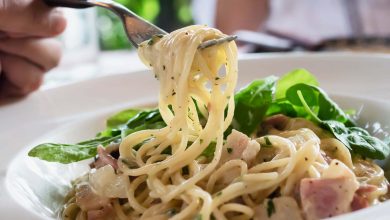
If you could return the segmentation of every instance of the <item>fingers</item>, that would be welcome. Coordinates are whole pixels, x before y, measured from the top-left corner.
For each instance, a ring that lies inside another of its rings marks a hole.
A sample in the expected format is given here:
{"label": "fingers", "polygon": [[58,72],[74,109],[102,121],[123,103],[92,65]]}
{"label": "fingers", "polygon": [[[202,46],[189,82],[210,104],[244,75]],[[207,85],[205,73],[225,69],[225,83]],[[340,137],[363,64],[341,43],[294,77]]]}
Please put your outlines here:
{"label": "fingers", "polygon": [[27,34],[30,36],[37,36],[46,37],[55,36],[63,32],[66,26],[66,21],[62,13],[57,9],[46,6],[42,0],[0,0],[0,30],[9,33],[16,35],[20,35]]}
{"label": "fingers", "polygon": [[2,68],[0,88],[0,92],[3,96],[6,95],[12,95],[14,96],[25,95],[39,88],[41,84],[43,79],[44,71],[32,63],[21,57],[15,55],[5,54],[0,54],[1,66]]}
{"label": "fingers", "polygon": [[10,54],[16,55],[24,58],[34,63],[38,66],[42,68],[43,71],[48,71],[54,67],[58,65],[61,57],[61,46],[59,42],[55,39],[31,38],[17,38],[15,39],[11,38],[0,40],[0,51]]}

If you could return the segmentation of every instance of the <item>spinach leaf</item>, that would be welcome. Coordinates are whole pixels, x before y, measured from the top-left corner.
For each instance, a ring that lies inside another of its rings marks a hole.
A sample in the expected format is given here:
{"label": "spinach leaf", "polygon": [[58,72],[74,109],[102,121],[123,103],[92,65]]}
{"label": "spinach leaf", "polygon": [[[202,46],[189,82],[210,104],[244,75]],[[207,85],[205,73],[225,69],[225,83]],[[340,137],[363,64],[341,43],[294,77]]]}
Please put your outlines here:
{"label": "spinach leaf", "polygon": [[357,127],[347,127],[340,122],[332,120],[321,121],[321,125],[328,130],[332,132],[332,134],[346,146],[352,152],[356,154],[362,155],[362,156],[374,159],[381,159],[379,160],[385,159],[390,152],[390,145],[389,145],[377,138],[370,135],[368,132],[361,128]]}
{"label": "spinach leaf", "polygon": [[[30,157],[37,157],[43,160],[54,162],[66,163],[65,164],[79,161],[93,157],[96,155],[96,149],[99,144],[105,146],[113,142],[120,142],[122,137],[141,130],[150,129],[158,129],[164,127],[165,123],[157,109],[153,110],[135,112],[139,110],[130,110],[122,111],[127,113],[120,115],[121,119],[120,120],[116,117],[115,121],[107,122],[107,125],[112,126],[97,135],[97,137],[93,139],[74,144],[69,144],[49,143],[41,144],[33,148],[28,154]],[[124,115],[131,118],[126,119]],[[128,121],[124,124],[122,122],[124,121]],[[119,114],[113,116],[119,116]],[[109,119],[115,118],[113,117]]]}
{"label": "spinach leaf", "polygon": [[202,153],[200,156],[206,156],[204,157],[210,158],[214,156],[214,154],[216,146],[216,142],[211,142],[207,147]]}
{"label": "spinach leaf", "polygon": [[[344,112],[320,89],[313,86],[302,84],[297,84],[289,89],[287,92],[287,99],[294,103],[300,103],[314,122],[316,122],[325,129],[329,131],[353,153],[374,159],[385,159],[390,152],[390,145],[389,145],[375,137],[371,136],[366,130],[358,127],[346,127],[352,123]],[[319,93],[315,96],[318,98],[316,102],[307,103],[305,95],[309,88],[312,88],[312,93]],[[319,105],[320,109],[326,107],[330,109],[325,110],[324,109],[320,115],[321,110],[316,114],[312,109],[313,105]],[[301,91],[300,88],[306,88]]]}
{"label": "spinach leaf", "polygon": [[[119,113],[110,118],[111,122],[109,126],[109,124],[107,120],[107,128],[103,131],[97,134],[98,137],[110,137],[118,135],[123,133],[124,134],[128,133],[127,130],[136,128],[143,125],[148,125],[153,124],[157,122],[163,122],[163,120],[158,110],[159,109],[147,110],[143,110],[143,111],[135,109],[129,109],[121,112],[126,112],[119,117],[121,117],[120,122],[117,116],[114,120],[113,117],[121,113]],[[113,125],[112,121],[115,121],[116,126],[110,126]],[[127,120],[125,116],[129,117]],[[121,122],[126,121],[125,124]]]}
{"label": "spinach leaf", "polygon": [[96,153],[96,146],[92,145],[76,145],[78,144],[72,145],[66,144],[44,143],[46,144],[41,144],[35,147],[29,151],[28,156],[32,157],[36,157],[42,160],[53,162],[57,162],[61,163],[66,164],[73,162],[79,161],[93,157]]}
{"label": "spinach leaf", "polygon": [[303,83],[299,83],[289,88],[286,92],[286,99],[291,103],[296,106],[303,106],[301,99],[298,94],[298,90],[301,92],[306,104],[311,108],[311,110],[315,112],[319,119],[324,120],[334,120],[338,121],[342,123],[346,123],[349,125],[355,125],[346,113],[332,100],[330,98],[321,88]]}
{"label": "spinach leaf", "polygon": [[[304,69],[297,69],[288,73],[283,76],[277,81],[275,95],[273,102],[267,111],[266,116],[271,116],[277,114],[283,114],[290,117],[306,117],[307,113],[304,109],[300,104],[299,100],[296,102],[291,102],[291,100],[287,100],[286,95],[288,89],[293,86],[299,84],[303,83],[316,86],[318,82],[315,77],[311,73]],[[307,98],[309,103],[314,101],[314,94],[311,94],[311,96]],[[306,95],[310,95],[310,91],[308,91]]]}
{"label": "spinach leaf", "polygon": [[106,124],[107,128],[113,128],[118,127],[121,125],[126,124],[127,121],[132,118],[140,112],[145,110],[139,109],[127,109],[125,110],[124,110],[115,114],[107,119]]}
{"label": "spinach leaf", "polygon": [[290,102],[283,100],[281,101],[276,101],[272,103],[269,107],[267,111],[266,116],[270,116],[278,114],[281,114],[292,117],[296,117],[298,116],[298,112]]}
{"label": "spinach leaf", "polygon": [[118,138],[119,140],[120,136],[116,137],[111,137],[113,138],[105,137],[97,138],[75,144],[67,144],[47,143],[41,144],[35,147],[27,153],[31,157],[37,157],[43,160],[54,162],[58,162],[66,164],[90,158],[95,156],[97,152],[96,151],[98,144],[106,145],[114,141]]}
{"label": "spinach leaf", "polygon": [[316,78],[311,73],[304,69],[296,69],[286,74],[279,79],[276,86],[275,98],[277,99],[281,99],[285,97],[286,93],[287,90],[292,86],[299,83],[304,83],[310,85],[318,86],[319,84]]}
{"label": "spinach leaf", "polygon": [[235,109],[234,116],[232,124],[233,128],[246,134],[247,135],[251,135],[262,120],[266,113],[273,100],[273,96],[275,92],[275,86],[277,78],[273,76],[271,76],[261,80],[256,80],[238,92],[235,96]]}

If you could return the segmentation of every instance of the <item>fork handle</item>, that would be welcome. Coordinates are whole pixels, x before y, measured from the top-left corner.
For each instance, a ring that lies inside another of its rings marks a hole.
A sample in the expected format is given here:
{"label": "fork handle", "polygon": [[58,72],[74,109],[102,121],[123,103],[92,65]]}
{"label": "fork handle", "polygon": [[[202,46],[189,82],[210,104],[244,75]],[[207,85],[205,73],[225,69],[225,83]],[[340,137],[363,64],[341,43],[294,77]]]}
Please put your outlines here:
{"label": "fork handle", "polygon": [[76,8],[80,8],[78,9],[91,7],[94,5],[92,5],[86,0],[43,0],[48,6],[57,7],[61,7]]}

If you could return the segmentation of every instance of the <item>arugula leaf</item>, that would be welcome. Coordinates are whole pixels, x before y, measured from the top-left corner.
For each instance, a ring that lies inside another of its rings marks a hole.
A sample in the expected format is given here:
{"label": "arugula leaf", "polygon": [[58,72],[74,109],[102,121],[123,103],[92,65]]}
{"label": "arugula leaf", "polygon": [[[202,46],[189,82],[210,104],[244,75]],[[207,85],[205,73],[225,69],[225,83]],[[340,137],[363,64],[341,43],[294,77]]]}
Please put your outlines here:
{"label": "arugula leaf", "polygon": [[286,74],[279,79],[276,86],[275,98],[277,99],[281,99],[285,97],[286,93],[287,90],[292,86],[296,84],[303,83],[310,85],[318,86],[319,84],[316,78],[310,72],[305,69],[296,69]]}
{"label": "arugula leaf", "polygon": [[238,92],[235,96],[235,109],[233,121],[232,125],[234,129],[244,133],[247,135],[251,135],[255,130],[264,117],[267,111],[273,100],[273,96],[275,92],[275,86],[277,78],[273,76],[271,76],[261,80],[256,80]]}

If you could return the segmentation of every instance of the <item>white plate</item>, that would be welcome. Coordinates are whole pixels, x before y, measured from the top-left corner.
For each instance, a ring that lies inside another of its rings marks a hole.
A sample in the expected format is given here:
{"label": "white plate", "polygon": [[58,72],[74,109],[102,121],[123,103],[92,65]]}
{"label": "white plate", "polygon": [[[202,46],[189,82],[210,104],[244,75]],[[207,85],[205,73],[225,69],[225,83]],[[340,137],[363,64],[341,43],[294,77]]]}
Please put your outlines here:
{"label": "white plate", "polygon": [[[157,83],[149,72],[144,71],[135,73],[103,77],[62,87],[38,92],[20,102],[0,107],[0,143],[4,144],[0,158],[0,168],[4,171],[8,167],[8,174],[6,179],[9,195],[18,202],[14,203],[4,192],[4,188],[0,188],[0,210],[4,219],[32,219],[32,212],[37,219],[52,215],[58,204],[54,198],[62,196],[69,181],[80,173],[83,167],[77,166],[66,167],[53,164],[49,166],[44,162],[26,157],[27,150],[38,143],[51,140],[72,142],[93,136],[103,125],[104,119],[108,114],[127,107],[147,105],[156,101],[158,92]],[[323,88],[330,93],[364,97],[346,99],[338,95],[344,107],[359,109],[363,106],[362,111],[362,121],[369,122],[379,121],[390,126],[390,109],[388,101],[390,97],[388,71],[390,67],[390,60],[388,56],[375,55],[377,56],[342,54],[294,54],[286,55],[251,56],[240,60],[239,87],[256,78],[260,78],[272,74],[280,75],[292,69],[304,67],[316,74]],[[342,218],[350,217],[364,219],[368,216],[372,216],[375,211],[375,217],[386,216],[385,209],[390,208],[390,203],[386,203]],[[8,162],[14,157],[11,166]]]}

